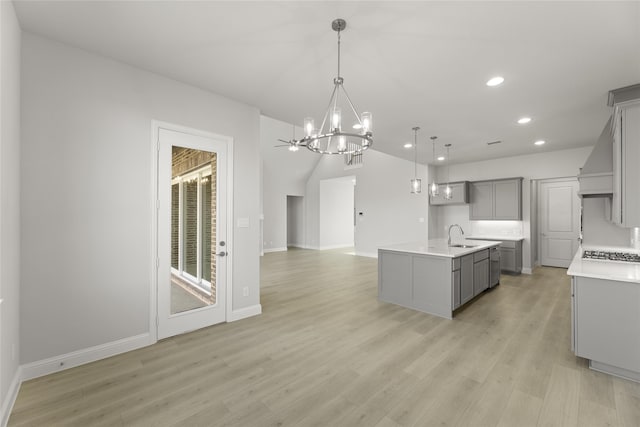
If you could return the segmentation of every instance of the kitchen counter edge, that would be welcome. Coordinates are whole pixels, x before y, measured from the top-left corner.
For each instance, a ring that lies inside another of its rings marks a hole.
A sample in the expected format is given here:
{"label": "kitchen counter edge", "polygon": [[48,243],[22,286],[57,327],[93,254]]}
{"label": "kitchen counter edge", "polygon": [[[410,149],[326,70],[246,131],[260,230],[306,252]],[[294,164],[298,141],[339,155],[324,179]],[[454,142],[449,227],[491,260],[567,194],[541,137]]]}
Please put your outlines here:
{"label": "kitchen counter edge", "polygon": [[430,240],[427,242],[414,242],[380,246],[377,250],[413,253],[421,255],[455,258],[470,254],[493,247],[499,247],[500,241],[467,240],[461,241],[455,241],[454,243],[466,244],[474,247],[466,248],[462,248],[448,247],[446,240]]}

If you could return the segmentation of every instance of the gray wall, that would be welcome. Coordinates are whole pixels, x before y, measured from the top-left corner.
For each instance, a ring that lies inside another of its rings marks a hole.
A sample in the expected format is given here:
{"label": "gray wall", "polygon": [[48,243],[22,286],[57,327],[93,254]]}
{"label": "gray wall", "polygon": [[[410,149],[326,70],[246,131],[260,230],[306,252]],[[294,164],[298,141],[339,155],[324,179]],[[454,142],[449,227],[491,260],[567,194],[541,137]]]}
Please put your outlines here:
{"label": "gray wall", "polygon": [[[370,149],[363,154],[363,167],[345,170],[342,156],[323,156],[307,182],[305,197],[306,232],[307,246],[317,249],[320,244],[320,222],[318,217],[320,210],[320,180],[352,175],[356,177],[355,198],[355,212],[362,212],[363,216],[357,216],[355,232],[355,250],[358,255],[377,256],[377,248],[382,245],[405,242],[423,241],[427,239],[428,211],[427,207],[428,201],[425,183],[425,191],[418,195],[410,193],[410,181],[414,175],[414,163]],[[426,183],[427,167],[418,164],[418,174]]]}
{"label": "gray wall", "polygon": [[355,176],[344,177],[321,180],[319,188],[319,216],[320,226],[319,245],[321,249],[328,249],[346,247],[352,247],[354,243],[354,196]]}
{"label": "gray wall", "polygon": [[[287,147],[274,147],[284,144],[277,139],[289,140],[292,136],[292,125],[287,123],[261,115],[260,124],[260,132],[262,163],[262,212],[264,216],[262,241],[264,252],[285,250],[287,246],[287,196],[305,196],[305,183],[321,156],[305,148],[301,148],[296,152],[290,152]],[[296,127],[296,138],[301,138],[303,129]],[[301,240],[300,245],[306,244]]]}
{"label": "gray wall", "polygon": [[582,201],[582,211],[583,245],[622,247],[630,247],[631,229],[620,227],[610,222],[608,218],[610,214],[610,203],[608,207],[606,198],[584,198]]}
{"label": "gray wall", "polygon": [[[234,228],[233,302],[234,310],[259,304],[259,145],[260,115],[257,109],[142,70],[33,35],[24,33],[22,54],[23,148],[21,163],[22,197],[22,256],[24,260],[22,272],[21,317],[22,363],[27,363],[149,332],[151,279],[151,180],[151,124],[153,119],[234,137],[234,164],[233,225],[240,218],[249,218],[250,228]],[[242,287],[249,287],[249,297],[242,297]]]}
{"label": "gray wall", "polygon": [[[0,1],[0,8],[0,53],[0,185],[0,296],[3,300],[0,306],[0,406],[7,404],[9,388],[17,373],[20,353],[19,341],[20,245],[20,69],[21,33],[12,2]],[[0,424],[4,414],[0,413]]]}

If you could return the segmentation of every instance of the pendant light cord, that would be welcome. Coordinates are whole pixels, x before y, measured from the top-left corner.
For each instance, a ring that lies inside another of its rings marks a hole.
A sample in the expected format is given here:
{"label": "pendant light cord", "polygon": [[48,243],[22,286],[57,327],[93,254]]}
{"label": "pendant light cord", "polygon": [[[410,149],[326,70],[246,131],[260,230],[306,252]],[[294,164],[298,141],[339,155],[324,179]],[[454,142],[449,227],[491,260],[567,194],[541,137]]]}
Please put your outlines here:
{"label": "pendant light cord", "polygon": [[419,127],[415,127],[413,128],[414,132],[414,176],[417,180],[417,133],[420,128]]}

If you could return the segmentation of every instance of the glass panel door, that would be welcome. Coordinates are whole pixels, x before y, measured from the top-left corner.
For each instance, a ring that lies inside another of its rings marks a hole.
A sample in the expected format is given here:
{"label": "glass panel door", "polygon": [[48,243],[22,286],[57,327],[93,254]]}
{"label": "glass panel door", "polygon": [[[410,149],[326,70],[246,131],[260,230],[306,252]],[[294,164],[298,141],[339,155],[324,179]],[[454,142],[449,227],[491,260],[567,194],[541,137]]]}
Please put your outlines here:
{"label": "glass panel door", "polygon": [[[220,297],[224,295],[227,259],[225,255],[227,250],[224,240],[226,222],[224,212],[226,204],[226,188],[221,187],[227,180],[221,173],[226,171],[226,142],[159,128],[158,190],[159,194],[158,233],[158,251],[160,264],[158,272],[158,290],[159,338],[225,320],[224,300],[220,302]],[[163,253],[168,254],[163,264]],[[188,318],[199,319],[196,323]]]}

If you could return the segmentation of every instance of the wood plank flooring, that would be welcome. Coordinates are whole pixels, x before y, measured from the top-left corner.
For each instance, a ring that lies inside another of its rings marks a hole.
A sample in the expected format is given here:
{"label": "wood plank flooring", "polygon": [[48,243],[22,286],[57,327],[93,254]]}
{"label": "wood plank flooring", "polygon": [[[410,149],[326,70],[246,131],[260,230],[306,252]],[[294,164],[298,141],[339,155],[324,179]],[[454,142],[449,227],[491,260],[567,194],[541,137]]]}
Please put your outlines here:
{"label": "wood plank flooring", "polygon": [[640,385],[589,370],[585,360],[577,358],[570,352],[570,313],[569,280],[564,269],[536,268],[533,275],[502,276],[500,285],[457,312],[451,321],[377,301],[377,260],[330,251],[291,250],[262,257],[261,316],[212,327],[162,341],[153,346],[23,383],[8,425],[13,426],[371,426],[385,427],[449,425],[488,426],[640,426]]}

